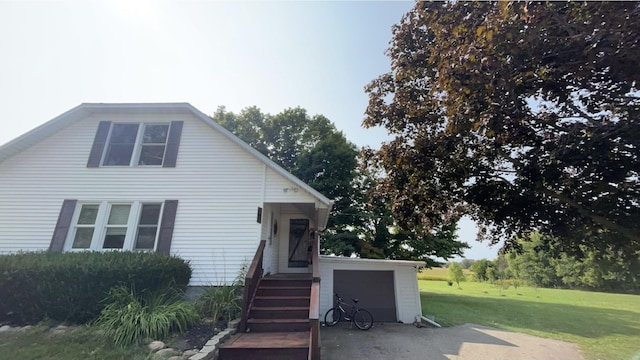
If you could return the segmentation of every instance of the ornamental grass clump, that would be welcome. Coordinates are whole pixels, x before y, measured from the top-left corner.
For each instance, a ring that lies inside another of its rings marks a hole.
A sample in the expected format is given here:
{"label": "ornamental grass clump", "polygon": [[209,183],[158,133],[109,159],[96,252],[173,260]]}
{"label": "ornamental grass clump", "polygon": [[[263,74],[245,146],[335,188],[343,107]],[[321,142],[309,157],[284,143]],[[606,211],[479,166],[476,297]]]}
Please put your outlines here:
{"label": "ornamental grass clump", "polygon": [[238,317],[241,313],[241,286],[236,283],[235,284],[208,287],[196,301],[196,307],[199,313],[203,316],[214,320],[214,322],[221,321],[228,321]]}
{"label": "ornamental grass clump", "polygon": [[214,326],[220,321],[227,322],[236,318],[242,314],[242,300],[244,285],[244,280],[248,267],[243,265],[238,274],[232,283],[228,285],[222,284],[207,287],[195,302],[196,308],[202,317],[208,318],[214,320]]}
{"label": "ornamental grass clump", "polygon": [[119,286],[112,289],[109,295],[105,300],[106,306],[96,321],[97,325],[105,331],[105,335],[113,340],[116,345],[125,346],[134,343],[140,343],[144,338],[159,339],[164,339],[172,332],[182,333],[199,321],[200,317],[193,304],[182,299],[179,292],[171,288],[167,288],[156,292],[147,291],[137,294],[134,290],[124,286]]}

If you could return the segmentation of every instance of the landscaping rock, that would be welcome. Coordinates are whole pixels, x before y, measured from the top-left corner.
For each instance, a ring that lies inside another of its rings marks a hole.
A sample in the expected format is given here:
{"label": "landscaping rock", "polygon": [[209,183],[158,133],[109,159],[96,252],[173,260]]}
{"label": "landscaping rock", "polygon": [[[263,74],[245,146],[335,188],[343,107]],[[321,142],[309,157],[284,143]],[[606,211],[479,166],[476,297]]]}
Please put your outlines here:
{"label": "landscaping rock", "polygon": [[6,332],[14,330],[11,326],[8,325],[4,325],[0,327],[0,332]]}
{"label": "landscaping rock", "polygon": [[157,352],[160,350],[164,349],[166,346],[164,342],[160,341],[152,341],[147,345],[148,349],[152,352]]}
{"label": "landscaping rock", "polygon": [[59,325],[56,327],[51,329],[50,331],[52,335],[61,335],[65,334],[71,330],[71,328],[67,326],[63,325]]}
{"label": "landscaping rock", "polygon": [[217,336],[213,338],[206,343],[205,346],[217,347],[220,341],[220,340]]}
{"label": "landscaping rock", "polygon": [[172,348],[163,348],[165,349],[158,350],[152,357],[153,360],[165,360],[171,358],[171,357],[180,355],[180,353],[174,349]]}
{"label": "landscaping rock", "polygon": [[192,356],[198,353],[200,351],[196,349],[190,349],[192,350],[187,350],[183,352],[183,356],[187,357],[187,358]]}
{"label": "landscaping rock", "polygon": [[232,329],[232,334],[235,334],[237,331],[237,329],[241,320],[240,318],[236,318],[238,319],[230,320],[228,323],[228,328],[231,329]]}
{"label": "landscaping rock", "polygon": [[168,360],[187,360],[188,358],[186,356],[182,355],[178,355],[176,356],[172,356],[167,359]]}
{"label": "landscaping rock", "polygon": [[213,359],[213,355],[208,353],[204,353],[200,352],[200,353],[194,355],[189,358],[189,360],[208,360]]}
{"label": "landscaping rock", "polygon": [[27,332],[33,329],[35,327],[32,325],[26,325],[26,326],[18,328],[18,331],[21,332]]}

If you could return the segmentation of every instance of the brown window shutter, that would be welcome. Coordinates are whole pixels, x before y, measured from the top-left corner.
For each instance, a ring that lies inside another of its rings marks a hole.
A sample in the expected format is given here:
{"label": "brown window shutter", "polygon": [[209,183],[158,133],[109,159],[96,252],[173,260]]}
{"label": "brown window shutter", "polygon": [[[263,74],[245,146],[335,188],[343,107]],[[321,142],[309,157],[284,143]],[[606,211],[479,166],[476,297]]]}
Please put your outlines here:
{"label": "brown window shutter", "polygon": [[98,126],[87,164],[87,167],[99,167],[102,156],[108,135],[111,124],[111,121],[101,121]]}
{"label": "brown window shutter", "polygon": [[59,215],[56,226],[53,233],[51,242],[49,247],[49,251],[56,252],[62,252],[67,235],[71,224],[71,220],[73,216],[75,209],[77,200],[70,200],[66,199],[63,202]]}
{"label": "brown window shutter", "polygon": [[156,251],[170,256],[171,245],[174,227],[175,219],[177,210],[178,200],[167,200],[164,202],[164,206],[160,228],[160,232],[158,238],[158,243],[156,249]]}
{"label": "brown window shutter", "polygon": [[178,152],[183,125],[184,121],[172,121],[170,125],[169,137],[167,142],[167,146],[165,152],[163,167],[176,167],[176,164]]}

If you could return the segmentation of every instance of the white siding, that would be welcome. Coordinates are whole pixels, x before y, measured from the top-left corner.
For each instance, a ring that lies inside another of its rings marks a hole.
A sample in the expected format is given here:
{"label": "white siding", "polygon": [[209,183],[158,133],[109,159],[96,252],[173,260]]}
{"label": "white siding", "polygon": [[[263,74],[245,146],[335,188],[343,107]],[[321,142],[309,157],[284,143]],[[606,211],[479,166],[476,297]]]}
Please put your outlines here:
{"label": "white siding", "polygon": [[263,269],[265,274],[270,273],[274,273],[276,272],[272,265],[274,261],[274,257],[277,256],[275,249],[273,245],[273,234],[272,236],[273,223],[275,219],[276,214],[274,212],[274,205],[270,204],[265,204],[263,211],[263,216],[261,234],[261,240],[265,240],[266,242],[264,253],[263,264]]}
{"label": "white siding", "polygon": [[418,287],[415,267],[421,264],[417,262],[405,261],[359,259],[342,258],[325,256],[320,256],[320,262],[319,262],[321,281],[320,302],[321,321],[323,321],[324,313],[333,306],[333,274],[334,270],[365,270],[394,271],[395,296],[398,320],[407,323],[412,323],[415,319],[416,315],[421,315],[421,304]]}
{"label": "white siding", "polygon": [[278,272],[278,259],[279,239],[279,235],[282,230],[281,225],[280,213],[281,209],[281,204],[273,204],[272,207],[274,215],[273,219],[273,223],[278,225],[278,230],[277,234],[271,233],[271,239],[267,239],[267,248],[271,254],[269,260],[268,264],[264,267],[269,269],[264,271],[274,274]]}
{"label": "white siding", "polygon": [[287,179],[283,177],[270,168],[268,167],[266,177],[266,185],[265,202],[284,203],[314,203],[317,199],[306,191]]}
{"label": "white siding", "polygon": [[[249,265],[261,236],[265,236],[264,211],[262,226],[256,222],[257,209],[268,198],[284,201],[313,202],[313,196],[302,190],[283,193],[283,187],[296,187],[269,168],[265,179],[265,167],[262,162],[194,116],[190,115],[125,115],[91,116],[70,126],[28,149],[0,163],[0,254],[22,250],[44,250],[48,248],[63,199],[125,201],[139,200],[146,201],[179,200],[171,252],[190,261],[193,269],[192,285],[217,284],[234,280],[242,265]],[[102,120],[135,122],[183,120],[184,124],[176,168],[146,167],[111,167],[87,168],[86,164],[98,123]],[[265,189],[280,189],[276,196],[264,195]]]}

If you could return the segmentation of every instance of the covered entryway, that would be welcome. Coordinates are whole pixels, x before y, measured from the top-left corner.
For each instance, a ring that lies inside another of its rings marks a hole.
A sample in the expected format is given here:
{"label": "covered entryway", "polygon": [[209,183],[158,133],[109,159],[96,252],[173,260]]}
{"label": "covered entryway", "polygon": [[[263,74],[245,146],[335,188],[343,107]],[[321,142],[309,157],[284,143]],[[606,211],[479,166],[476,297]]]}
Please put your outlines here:
{"label": "covered entryway", "polygon": [[351,270],[334,270],[333,277],[333,291],[349,302],[354,298],[359,299],[358,306],[369,310],[372,314],[375,321],[386,322],[397,322],[395,295],[394,275],[393,271]]}

